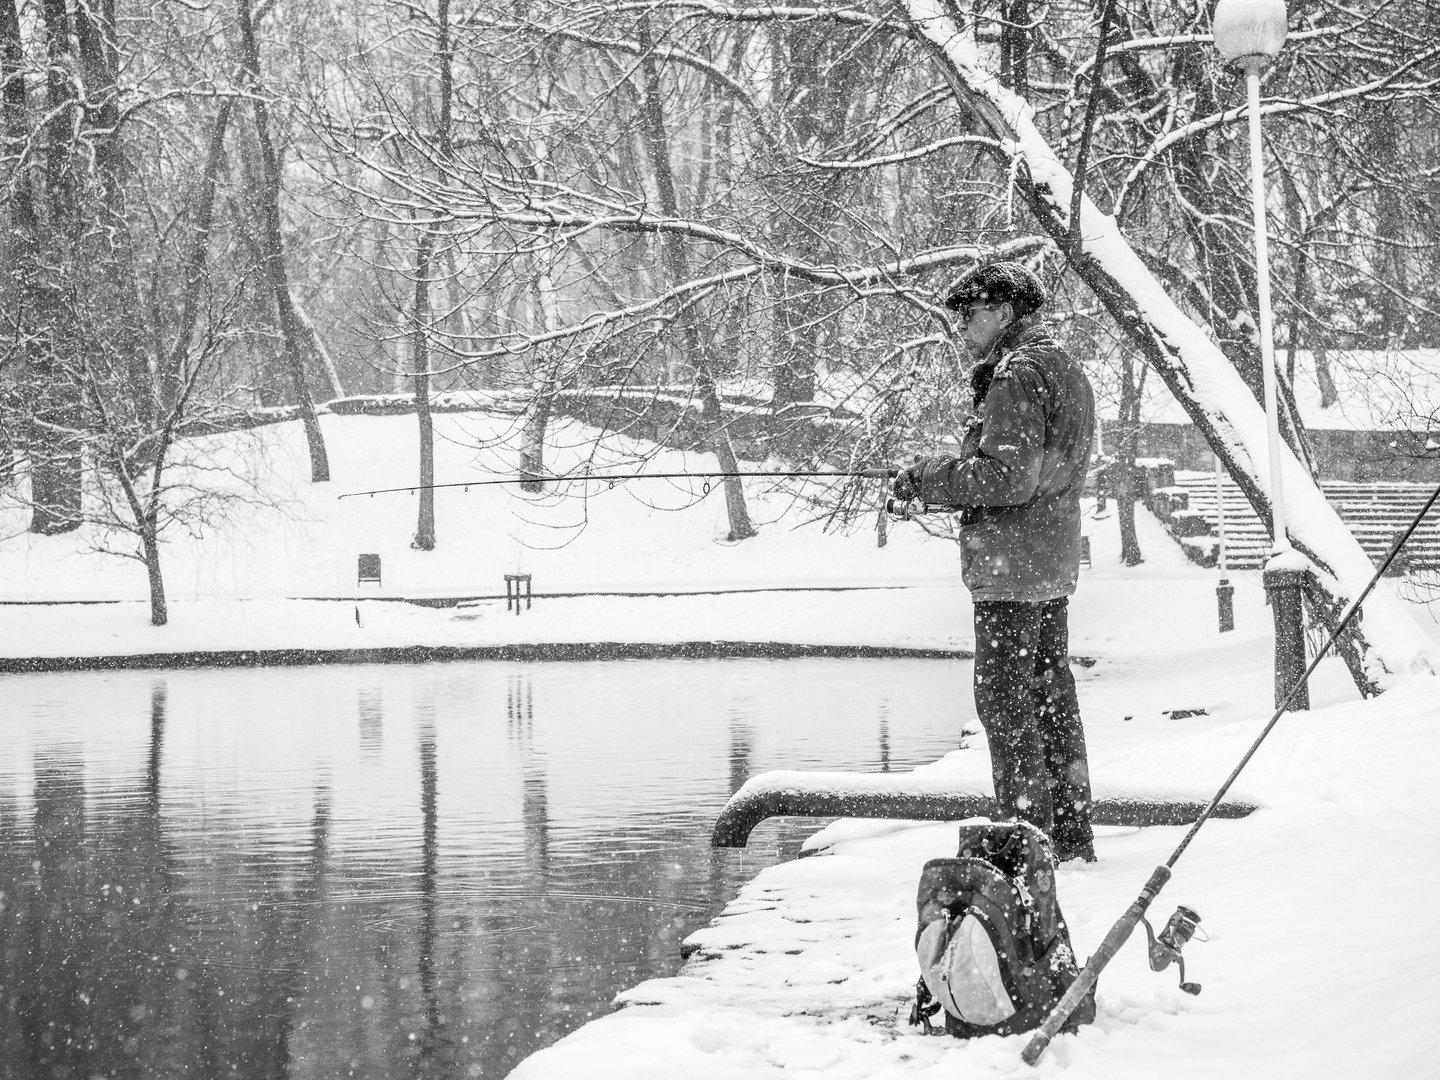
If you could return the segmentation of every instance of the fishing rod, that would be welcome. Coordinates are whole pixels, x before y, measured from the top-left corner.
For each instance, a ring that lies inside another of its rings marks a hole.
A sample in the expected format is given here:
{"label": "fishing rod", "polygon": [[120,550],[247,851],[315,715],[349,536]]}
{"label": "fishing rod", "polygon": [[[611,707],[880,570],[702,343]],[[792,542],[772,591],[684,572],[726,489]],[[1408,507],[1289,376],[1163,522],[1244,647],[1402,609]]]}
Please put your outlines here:
{"label": "fishing rod", "polygon": [[[1157,941],[1144,914],[1171,877],[1174,866],[1284,714],[1321,661],[1355,617],[1359,609],[1440,497],[1439,485],[1416,516],[1399,537],[1358,598],[1347,609],[1331,635],[1298,680],[1285,695],[1273,715],[1205,809],[1164,864],[1157,866],[1137,897],[1113,927],[1022,1052],[1022,1061],[1035,1066],[1052,1040],[1097,981],[1099,976],[1139,923],[1144,921],[1150,941],[1150,964],[1158,972],[1172,960],[1179,959],[1180,948],[1198,925],[1199,917],[1191,910],[1180,907]],[[1183,962],[1181,969],[1182,989],[1198,994],[1199,986],[1184,983]]]}
{"label": "fishing rod", "polygon": [[426,485],[420,484],[340,494],[339,499],[380,494],[461,487],[467,490],[474,487],[567,481],[599,481],[614,485],[621,482],[639,479],[667,479],[696,478],[705,479],[704,493],[709,494],[711,479],[750,478],[845,478],[890,479],[898,474],[897,468],[847,471],[823,470],[755,471],[693,471],[652,473],[644,472],[614,474],[592,473],[564,474],[511,478],[485,479]]}

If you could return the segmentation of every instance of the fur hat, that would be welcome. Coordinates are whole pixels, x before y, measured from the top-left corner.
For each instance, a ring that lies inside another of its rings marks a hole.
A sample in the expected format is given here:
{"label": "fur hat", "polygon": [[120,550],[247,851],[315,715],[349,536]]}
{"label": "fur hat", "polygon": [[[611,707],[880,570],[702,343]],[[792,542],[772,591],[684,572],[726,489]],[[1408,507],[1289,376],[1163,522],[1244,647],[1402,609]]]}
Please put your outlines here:
{"label": "fur hat", "polygon": [[979,267],[956,285],[943,303],[948,309],[957,310],[976,302],[1000,304],[1009,302],[1014,309],[1017,318],[1021,318],[1041,308],[1048,298],[1046,289],[1036,274],[1020,263],[1011,261],[997,261]]}

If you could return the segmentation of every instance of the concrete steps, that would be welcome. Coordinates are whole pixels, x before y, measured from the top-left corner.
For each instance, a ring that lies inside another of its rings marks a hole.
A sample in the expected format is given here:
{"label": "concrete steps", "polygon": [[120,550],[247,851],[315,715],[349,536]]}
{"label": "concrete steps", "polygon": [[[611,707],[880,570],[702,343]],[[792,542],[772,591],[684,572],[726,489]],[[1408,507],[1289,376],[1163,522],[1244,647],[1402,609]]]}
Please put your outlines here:
{"label": "concrete steps", "polygon": [[[1268,529],[1257,517],[1237,485],[1227,480],[1218,487],[1213,472],[1176,472],[1173,486],[1151,491],[1151,507],[1194,561],[1210,567],[1216,564],[1221,505],[1224,511],[1227,565],[1236,569],[1260,569],[1269,551]],[[1399,535],[1429,499],[1434,488],[1424,483],[1367,483],[1322,481],[1321,489],[1376,566],[1387,555]],[[1391,572],[1440,569],[1440,506],[1429,513],[1391,568]]]}

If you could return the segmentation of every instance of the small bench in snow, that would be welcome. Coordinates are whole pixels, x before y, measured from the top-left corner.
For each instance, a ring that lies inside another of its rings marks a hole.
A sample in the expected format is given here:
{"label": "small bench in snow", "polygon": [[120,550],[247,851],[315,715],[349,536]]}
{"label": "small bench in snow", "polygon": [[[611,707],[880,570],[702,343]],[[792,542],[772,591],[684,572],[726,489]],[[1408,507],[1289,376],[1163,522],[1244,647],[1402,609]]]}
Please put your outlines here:
{"label": "small bench in snow", "polygon": [[[918,777],[912,774],[871,774],[836,772],[771,771],[751,778],[731,797],[717,819],[712,832],[712,847],[744,847],[753,828],[766,818],[782,816],[845,817],[945,821],[994,816],[993,797],[982,792],[958,790],[953,779]],[[1096,798],[1090,810],[1094,824],[1137,827],[1190,824],[1198,819],[1211,801],[1207,797],[1122,795]],[[1232,819],[1246,816],[1258,808],[1253,804],[1236,801],[1222,802],[1211,816]]]}

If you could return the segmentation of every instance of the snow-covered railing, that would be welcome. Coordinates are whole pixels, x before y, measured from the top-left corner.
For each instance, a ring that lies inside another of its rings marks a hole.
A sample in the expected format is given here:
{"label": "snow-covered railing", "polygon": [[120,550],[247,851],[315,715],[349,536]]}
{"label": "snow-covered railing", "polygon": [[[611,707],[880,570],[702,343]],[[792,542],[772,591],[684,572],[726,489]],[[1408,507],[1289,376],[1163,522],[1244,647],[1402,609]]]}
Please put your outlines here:
{"label": "snow-covered railing", "polygon": [[[772,771],[752,777],[732,796],[716,820],[712,833],[712,847],[744,847],[752,830],[767,818],[781,816],[845,817],[943,821],[994,816],[993,798],[980,792],[960,790],[953,779],[924,777],[911,774],[868,774],[841,772]],[[1199,818],[1209,803],[1207,796],[1149,796],[1136,794],[1097,798],[1090,813],[1095,824],[1137,827],[1190,824]],[[1258,808],[1254,804],[1237,801],[1222,802],[1212,817],[1233,819],[1246,816]]]}

